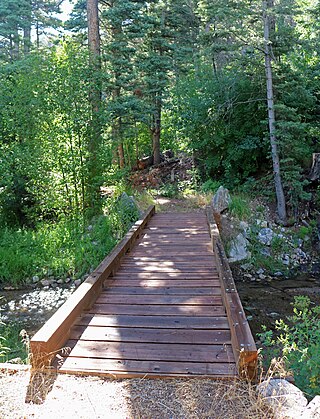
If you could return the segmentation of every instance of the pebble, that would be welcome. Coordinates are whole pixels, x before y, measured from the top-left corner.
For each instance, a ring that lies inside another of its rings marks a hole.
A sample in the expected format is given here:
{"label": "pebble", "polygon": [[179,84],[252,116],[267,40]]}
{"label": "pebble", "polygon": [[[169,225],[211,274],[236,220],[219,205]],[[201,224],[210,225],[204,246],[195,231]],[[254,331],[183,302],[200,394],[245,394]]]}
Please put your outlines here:
{"label": "pebble", "polygon": [[270,312],[272,313],[267,314],[268,316],[274,319],[280,317],[279,313],[274,312]]}
{"label": "pebble", "polygon": [[10,296],[11,300],[7,301],[3,299],[0,304],[0,321],[3,321],[4,323],[17,322],[29,323],[30,328],[34,328],[36,324],[43,324],[65,301],[71,294],[73,290],[59,287],[53,289],[48,286],[29,291],[21,290],[14,292],[14,296]]}
{"label": "pebble", "polygon": [[46,287],[50,285],[50,281],[48,279],[44,279],[40,281],[42,282],[40,283],[44,286],[42,287]]}

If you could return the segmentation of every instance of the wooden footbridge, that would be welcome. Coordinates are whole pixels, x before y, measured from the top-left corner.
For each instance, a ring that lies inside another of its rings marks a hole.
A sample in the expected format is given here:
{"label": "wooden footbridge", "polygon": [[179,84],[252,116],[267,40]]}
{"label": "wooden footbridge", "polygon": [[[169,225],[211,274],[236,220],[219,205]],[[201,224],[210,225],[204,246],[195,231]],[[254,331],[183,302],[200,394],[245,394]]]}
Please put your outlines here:
{"label": "wooden footbridge", "polygon": [[150,207],[141,220],[136,223],[111,253],[36,334],[31,341],[32,364],[35,369],[54,365],[60,373],[107,375],[115,377],[165,377],[202,376],[214,378],[228,378],[245,375],[251,378],[255,375],[257,352],[227,261],[212,212],[208,208],[207,213],[155,213],[154,207]]}

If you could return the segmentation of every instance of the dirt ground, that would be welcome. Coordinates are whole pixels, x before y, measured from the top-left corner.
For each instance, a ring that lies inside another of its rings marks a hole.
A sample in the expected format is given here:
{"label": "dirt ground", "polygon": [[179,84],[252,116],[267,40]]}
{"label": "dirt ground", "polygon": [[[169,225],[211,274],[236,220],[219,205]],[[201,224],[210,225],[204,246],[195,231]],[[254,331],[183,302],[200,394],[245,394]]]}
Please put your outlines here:
{"label": "dirt ground", "polygon": [[173,379],[169,380],[133,379],[114,380],[95,377],[86,377],[38,373],[32,376],[29,371],[21,371],[14,374],[3,372],[0,376],[0,419],[32,418],[47,419],[79,418],[88,419],[105,418],[126,419],[147,418],[178,419],[186,418],[243,419],[272,419],[273,415],[256,394],[252,385],[237,381],[225,382],[202,379]]}

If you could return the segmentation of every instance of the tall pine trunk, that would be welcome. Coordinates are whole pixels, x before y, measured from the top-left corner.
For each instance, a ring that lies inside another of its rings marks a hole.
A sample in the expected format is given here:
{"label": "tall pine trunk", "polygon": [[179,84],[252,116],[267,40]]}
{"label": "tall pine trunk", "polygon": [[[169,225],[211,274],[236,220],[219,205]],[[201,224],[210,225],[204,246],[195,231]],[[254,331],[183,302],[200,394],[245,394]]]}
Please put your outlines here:
{"label": "tall pine trunk", "polygon": [[155,102],[155,107],[153,115],[152,127],[151,130],[152,135],[153,155],[153,164],[156,165],[160,163],[160,146],[161,126],[161,122],[162,102],[161,97],[159,92],[160,97],[156,97]]}
{"label": "tall pine trunk", "polygon": [[99,18],[98,11],[98,0],[87,0],[87,13],[88,35],[88,42],[90,58],[91,80],[91,85],[89,94],[89,98],[91,105],[91,118],[89,126],[88,139],[87,183],[86,188],[86,195],[85,199],[88,216],[98,213],[101,209],[100,180],[99,149],[101,141],[101,127],[99,114],[101,105],[101,86],[100,77],[101,67],[100,44]]}
{"label": "tall pine trunk", "polygon": [[267,101],[268,111],[269,133],[273,166],[275,187],[277,202],[277,211],[280,223],[286,224],[287,220],[285,197],[281,177],[280,165],[275,126],[276,121],[275,116],[274,106],[273,83],[271,59],[270,36],[270,21],[268,13],[268,5],[266,1],[263,1],[263,10],[264,32],[264,45],[265,67],[267,87]]}

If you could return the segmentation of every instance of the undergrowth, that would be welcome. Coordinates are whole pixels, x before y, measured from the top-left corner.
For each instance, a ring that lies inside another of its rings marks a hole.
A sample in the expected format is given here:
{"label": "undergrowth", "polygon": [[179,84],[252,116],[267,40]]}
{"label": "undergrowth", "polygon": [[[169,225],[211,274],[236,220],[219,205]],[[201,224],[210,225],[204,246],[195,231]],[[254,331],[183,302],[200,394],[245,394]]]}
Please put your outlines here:
{"label": "undergrowth", "polygon": [[79,278],[94,269],[123,236],[140,215],[137,206],[127,199],[121,199],[117,198],[110,199],[105,208],[105,214],[91,220],[90,224],[84,222],[83,218],[79,217],[69,218],[63,217],[54,222],[41,222],[34,229],[28,228],[21,228],[17,229],[6,227],[0,230],[0,283],[9,283],[15,286],[30,280],[35,275],[41,278],[52,276],[59,278],[71,277],[73,279]]}
{"label": "undergrowth", "polygon": [[266,354],[265,359],[268,364],[272,358],[282,357],[285,363],[287,369],[293,372],[296,385],[310,397],[320,394],[320,307],[313,306],[308,296],[296,296],[293,305],[293,315],[289,317],[287,322],[281,319],[276,321],[275,328],[275,332],[264,327],[264,332],[259,335],[264,346]]}
{"label": "undergrowth", "polygon": [[5,362],[14,360],[16,364],[17,363],[28,363],[29,343],[29,338],[25,331],[21,330],[21,326],[18,324],[13,324],[7,325],[0,321],[0,362]]}

